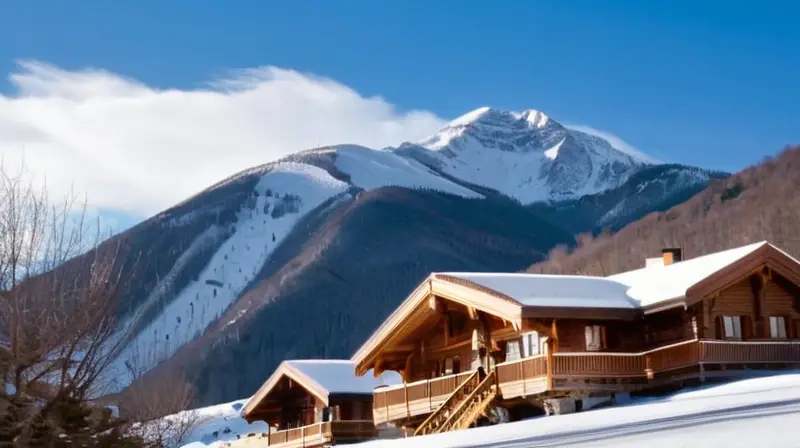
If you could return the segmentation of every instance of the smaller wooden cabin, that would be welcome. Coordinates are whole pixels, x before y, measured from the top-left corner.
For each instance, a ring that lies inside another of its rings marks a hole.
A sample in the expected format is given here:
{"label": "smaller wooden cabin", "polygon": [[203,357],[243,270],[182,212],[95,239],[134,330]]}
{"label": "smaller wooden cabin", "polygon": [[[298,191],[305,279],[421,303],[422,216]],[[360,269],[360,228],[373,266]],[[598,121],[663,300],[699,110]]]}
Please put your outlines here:
{"label": "smaller wooden cabin", "polygon": [[241,446],[278,446],[287,448],[297,446],[309,447],[373,439],[377,434],[372,414],[373,404],[373,391],[378,387],[403,382],[399,375],[389,372],[379,378],[371,376],[356,377],[354,363],[348,360],[290,360],[282,362],[242,409],[242,415],[250,424],[254,421],[266,421],[272,430],[266,434],[256,434],[247,438]]}

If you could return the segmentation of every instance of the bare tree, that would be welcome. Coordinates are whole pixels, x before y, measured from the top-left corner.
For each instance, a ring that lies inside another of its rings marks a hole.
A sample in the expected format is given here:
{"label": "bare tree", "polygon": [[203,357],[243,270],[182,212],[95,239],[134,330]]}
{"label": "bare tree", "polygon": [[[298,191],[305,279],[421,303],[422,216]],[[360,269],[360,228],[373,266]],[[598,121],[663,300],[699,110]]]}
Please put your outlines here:
{"label": "bare tree", "polygon": [[177,369],[166,367],[151,371],[151,367],[162,362],[165,357],[148,351],[133,349],[125,364],[132,381],[131,385],[119,396],[121,411],[128,419],[139,423],[135,429],[146,442],[154,446],[171,448],[183,445],[199,421],[198,412],[191,410],[196,398],[196,390]]}
{"label": "bare tree", "polygon": [[87,218],[85,203],[72,193],[54,204],[45,186],[39,188],[23,167],[14,173],[0,163],[0,336],[4,350],[3,373],[9,395],[35,399],[36,411],[29,414],[27,420],[20,422],[22,431],[36,419],[44,419],[59,406],[65,403],[82,403],[102,392],[103,374],[114,360],[126,338],[116,328],[115,307],[120,285],[117,262],[121,245],[111,242],[100,245],[105,235],[98,224],[93,226]]}

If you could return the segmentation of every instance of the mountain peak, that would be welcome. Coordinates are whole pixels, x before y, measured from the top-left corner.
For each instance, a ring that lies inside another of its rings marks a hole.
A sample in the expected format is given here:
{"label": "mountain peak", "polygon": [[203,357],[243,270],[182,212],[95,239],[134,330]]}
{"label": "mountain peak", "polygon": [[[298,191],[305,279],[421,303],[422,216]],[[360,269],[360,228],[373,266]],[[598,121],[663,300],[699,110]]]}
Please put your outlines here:
{"label": "mountain peak", "polygon": [[466,113],[448,123],[444,128],[449,128],[460,127],[469,125],[484,124],[495,126],[507,126],[515,128],[521,127],[544,128],[551,120],[545,113],[532,109],[528,109],[520,113],[501,109],[484,106]]}

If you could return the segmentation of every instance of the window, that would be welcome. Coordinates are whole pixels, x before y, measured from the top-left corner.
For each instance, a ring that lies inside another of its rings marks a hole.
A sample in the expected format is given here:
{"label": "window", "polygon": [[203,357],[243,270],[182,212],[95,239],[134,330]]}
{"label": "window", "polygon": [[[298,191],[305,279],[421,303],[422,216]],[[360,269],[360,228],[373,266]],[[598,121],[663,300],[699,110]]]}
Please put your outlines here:
{"label": "window", "polygon": [[585,327],[585,331],[586,351],[598,351],[605,348],[605,334],[604,327],[600,325],[590,325]]}
{"label": "window", "polygon": [[445,375],[449,375],[453,373],[453,359],[449,357],[445,359],[445,364],[444,373]]}
{"label": "window", "polygon": [[522,356],[525,357],[537,356],[540,352],[539,333],[534,331],[526,333],[521,336],[522,346]]}
{"label": "window", "polygon": [[740,316],[723,316],[724,334],[724,338],[737,339],[742,339],[742,329],[741,320]]}
{"label": "window", "polygon": [[787,337],[786,332],[786,327],[785,318],[783,317],[770,316],[769,319],[770,337],[777,339],[784,339]]}
{"label": "window", "polygon": [[511,340],[507,342],[506,349],[506,361],[513,361],[517,360],[521,358],[520,341],[516,340]]}

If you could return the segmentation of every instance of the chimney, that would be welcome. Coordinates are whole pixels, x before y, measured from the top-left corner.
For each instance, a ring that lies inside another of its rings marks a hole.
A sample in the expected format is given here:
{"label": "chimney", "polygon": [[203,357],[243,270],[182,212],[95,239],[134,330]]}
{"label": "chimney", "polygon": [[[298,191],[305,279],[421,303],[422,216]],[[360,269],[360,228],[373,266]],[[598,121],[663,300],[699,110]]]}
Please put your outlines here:
{"label": "chimney", "polygon": [[682,261],[682,252],[681,248],[663,248],[662,251],[663,265],[666,266]]}

